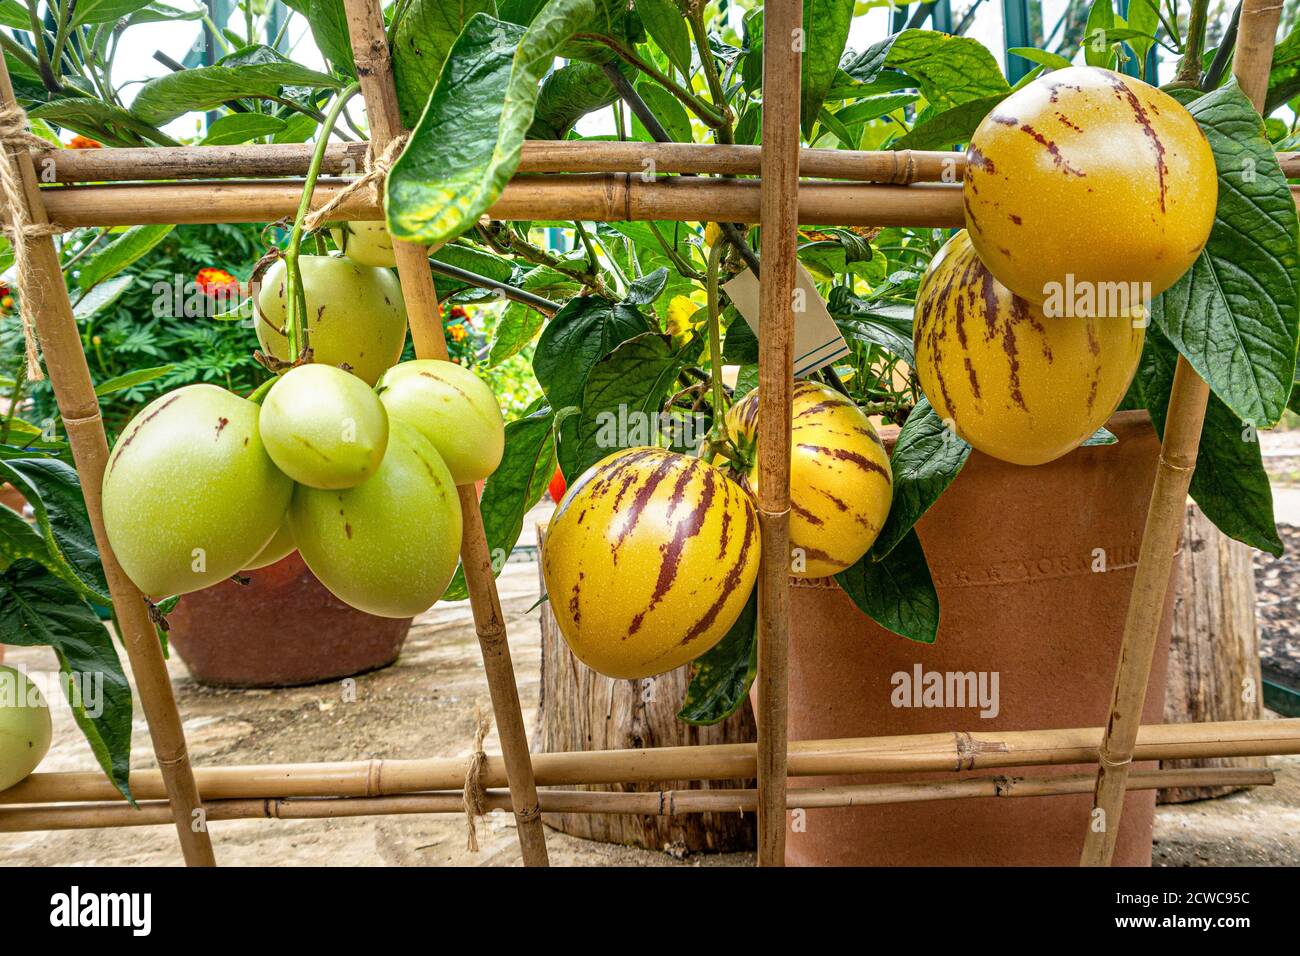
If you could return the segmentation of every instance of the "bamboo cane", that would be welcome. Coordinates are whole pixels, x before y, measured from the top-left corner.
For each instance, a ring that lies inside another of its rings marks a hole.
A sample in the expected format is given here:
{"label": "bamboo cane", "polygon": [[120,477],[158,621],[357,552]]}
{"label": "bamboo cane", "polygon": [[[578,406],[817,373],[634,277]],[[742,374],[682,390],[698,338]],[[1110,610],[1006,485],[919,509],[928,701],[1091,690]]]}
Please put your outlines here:
{"label": "bamboo cane", "polygon": [[[1001,798],[1037,797],[1089,793],[1093,784],[1093,774],[997,776],[945,782],[896,783],[799,788],[787,790],[787,809],[814,809],[988,797]],[[209,822],[242,819],[330,819],[376,815],[464,813],[463,793],[436,792],[377,797],[299,798],[253,798],[213,801],[207,807]],[[757,789],[717,791],[703,790],[665,790],[649,792],[599,792],[551,789],[538,794],[543,813],[597,813],[672,816],[697,813],[752,813],[758,805]],[[121,803],[100,803],[0,808],[0,833],[157,825],[171,822],[166,803],[144,802],[137,809]],[[1254,768],[1199,768],[1135,772],[1127,780],[1127,791],[1197,786],[1270,786],[1276,781],[1272,771]],[[483,801],[485,811],[510,811],[509,791],[490,790]]]}
{"label": "bamboo cane", "polygon": [[[761,181],[680,177],[646,182],[635,174],[534,175],[515,177],[487,212],[489,218],[503,220],[577,219],[584,221],[674,220],[692,221],[759,222]],[[301,183],[294,180],[197,182],[55,187],[42,192],[52,220],[67,227],[236,222],[270,222],[293,214],[301,197]],[[798,219],[804,224],[879,225],[930,227],[961,227],[964,221],[960,186],[933,184],[902,186],[804,181],[799,190]],[[382,209],[365,195],[352,195],[338,211],[340,219],[379,220]],[[319,208],[349,185],[347,180],[326,179],[317,181],[311,208]]]}
{"label": "bamboo cane", "polygon": [[[196,146],[79,150],[53,149],[35,154],[43,182],[72,183],[224,178],[255,178],[305,175],[312,144],[278,144],[272,145]],[[517,173],[568,173],[707,174],[753,176],[759,174],[761,149],[757,146],[673,143],[566,141],[528,141],[523,144]],[[800,152],[803,175],[816,178],[900,184],[923,182],[960,183],[966,160],[963,153],[928,151],[858,151],[805,148]],[[324,175],[356,175],[363,167],[367,143],[337,143],[328,147],[322,168]]]}
{"label": "bamboo cane", "polygon": [[762,260],[759,327],[758,508],[762,550],[759,577],[757,705],[758,865],[784,866],[788,722],[789,547],[793,317],[792,308],[796,271],[800,160],[800,71],[802,43],[802,5],[791,0],[767,6],[764,31],[760,236]]}
{"label": "bamboo cane", "polygon": [[[1035,766],[1096,763],[1103,727],[982,733],[956,732],[890,737],[795,741],[789,744],[790,777],[874,773],[962,772]],[[360,797],[461,788],[471,758],[460,757],[197,768],[195,774],[204,799],[349,796]],[[546,786],[653,782],[663,780],[747,780],[756,777],[756,745],[751,743],[582,752],[538,753],[532,758],[538,784]],[[1142,761],[1291,754],[1300,753],[1299,718],[1149,725],[1140,728],[1134,758]],[[123,799],[100,772],[36,773],[0,794],[0,805],[87,801],[114,801]],[[139,770],[132,777],[133,792],[139,800],[161,799],[166,795],[158,770]],[[488,755],[480,776],[485,789],[507,785],[506,767],[499,755]]]}
{"label": "bamboo cane", "polygon": [[[1184,515],[1187,492],[1194,469],[1210,389],[1181,355],[1175,371],[1159,461],[1130,599],[1105,735],[1099,752],[1095,791],[1081,859],[1082,866],[1107,866],[1111,863],[1121,821],[1125,781],[1132,761],[1165,597]],[[1266,95],[1273,45],[1282,7],[1274,0],[1243,0],[1233,71],[1243,91],[1259,110]]]}
{"label": "bamboo cane", "polygon": [[[511,792],[523,862],[528,866],[547,866],[548,858],[526,733],[487,541],[474,484],[458,487],[463,523],[461,557]],[[381,151],[402,129],[380,0],[343,0],[373,143]],[[418,357],[448,358],[440,311],[424,246],[394,241],[394,250]]]}
{"label": "bamboo cane", "polygon": [[[192,866],[215,866],[210,838],[202,823],[202,807],[188,757],[184,735],[161,648],[143,596],[128,579],[113,554],[104,529],[101,502],[102,479],[109,451],[98,404],[52,236],[12,237],[13,242],[28,242],[32,274],[29,278],[32,301],[22,304],[32,310],[50,379],[78,473],[92,529],[120,627],[120,637],[127,652],[154,747],[156,757],[185,860]],[[17,150],[5,145],[17,162],[31,222],[46,226],[49,221],[43,205],[34,166],[25,146]],[[7,65],[0,56],[0,102],[6,110],[18,108]]]}

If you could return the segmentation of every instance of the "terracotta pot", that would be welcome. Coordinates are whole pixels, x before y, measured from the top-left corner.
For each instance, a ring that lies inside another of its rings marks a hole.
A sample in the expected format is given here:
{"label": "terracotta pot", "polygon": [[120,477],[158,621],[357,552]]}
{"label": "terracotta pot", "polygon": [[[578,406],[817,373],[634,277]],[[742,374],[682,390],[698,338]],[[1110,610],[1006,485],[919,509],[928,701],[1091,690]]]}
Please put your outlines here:
{"label": "terracotta pot", "polygon": [[[1103,726],[1106,722],[1121,634],[1160,445],[1145,413],[1120,413],[1107,426],[1120,439],[1117,445],[1083,448],[1051,464],[1025,469],[974,452],[960,476],[917,526],[940,597],[941,627],[934,645],[918,644],[884,631],[859,612],[839,588],[823,582],[799,582],[792,590],[790,653],[790,738],[798,739]],[[1091,804],[1089,795],[1030,798],[993,798],[807,811],[803,830],[788,833],[787,863],[803,865],[1077,865]],[[924,673],[972,672],[998,676],[997,715],[983,719],[977,706],[902,707],[893,701],[919,664]],[[1128,796],[1115,861],[1118,865],[1150,865],[1154,792]],[[1169,595],[1143,721],[1161,723],[1173,593]],[[889,776],[792,779],[792,786],[882,781]],[[1106,571],[1094,572],[1095,549],[1105,549]],[[1043,771],[1061,773],[1096,769],[1077,765]],[[955,773],[935,773],[911,778],[952,779]]]}
{"label": "terracotta pot", "polygon": [[247,574],[247,586],[229,580],[183,597],[169,618],[169,642],[183,658],[196,682],[207,685],[235,687],[273,687],[299,685],[338,679],[387,666],[397,658],[412,621],[373,616],[342,603],[315,579],[296,551],[275,564]]}

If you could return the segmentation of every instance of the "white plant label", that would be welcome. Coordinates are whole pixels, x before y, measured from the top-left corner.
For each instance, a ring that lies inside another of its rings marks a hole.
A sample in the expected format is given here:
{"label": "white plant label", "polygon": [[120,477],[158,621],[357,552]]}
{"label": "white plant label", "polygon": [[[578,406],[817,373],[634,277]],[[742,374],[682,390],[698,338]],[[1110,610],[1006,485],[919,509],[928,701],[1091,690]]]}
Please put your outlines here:
{"label": "white plant label", "polygon": [[[830,315],[825,302],[818,293],[812,277],[801,264],[797,264],[796,284],[792,306],[795,318],[793,353],[794,376],[800,377],[806,376],[848,354],[850,349]],[[731,301],[758,338],[759,334],[760,284],[751,271],[745,270],[723,285]]]}

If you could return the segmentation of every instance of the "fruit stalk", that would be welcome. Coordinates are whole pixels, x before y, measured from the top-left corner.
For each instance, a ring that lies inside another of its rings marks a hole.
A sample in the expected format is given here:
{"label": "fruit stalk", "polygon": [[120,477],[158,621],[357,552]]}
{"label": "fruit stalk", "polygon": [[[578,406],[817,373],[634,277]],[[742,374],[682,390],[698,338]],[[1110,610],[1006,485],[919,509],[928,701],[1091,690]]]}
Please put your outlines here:
{"label": "fruit stalk", "polygon": [[359,85],[354,82],[345,88],[334,101],[321,127],[304,182],[302,194],[285,254],[286,268],[286,300],[287,318],[286,327],[291,361],[297,361],[309,347],[308,332],[306,324],[306,300],[298,262],[305,219],[310,209],[316,182],[319,176],[329,139],[338,120],[351,97],[359,91]]}

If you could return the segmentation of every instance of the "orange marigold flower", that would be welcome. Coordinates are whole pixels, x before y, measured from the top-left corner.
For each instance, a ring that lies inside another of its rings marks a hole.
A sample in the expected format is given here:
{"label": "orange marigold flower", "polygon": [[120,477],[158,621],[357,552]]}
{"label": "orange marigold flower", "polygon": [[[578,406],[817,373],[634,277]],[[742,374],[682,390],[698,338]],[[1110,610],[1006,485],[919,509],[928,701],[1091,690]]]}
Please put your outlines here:
{"label": "orange marigold flower", "polygon": [[213,267],[207,267],[199,270],[196,279],[196,283],[202,291],[209,295],[220,293],[226,294],[239,291],[239,280],[224,270]]}
{"label": "orange marigold flower", "polygon": [[453,324],[448,327],[448,332],[454,342],[462,342],[467,338],[468,334],[463,325],[459,324]]}
{"label": "orange marigold flower", "polygon": [[12,309],[14,302],[13,296],[5,295],[0,300],[0,308],[7,310]]}
{"label": "orange marigold flower", "polygon": [[68,145],[68,148],[75,149],[87,149],[102,148],[104,144],[79,134],[74,136]]}

